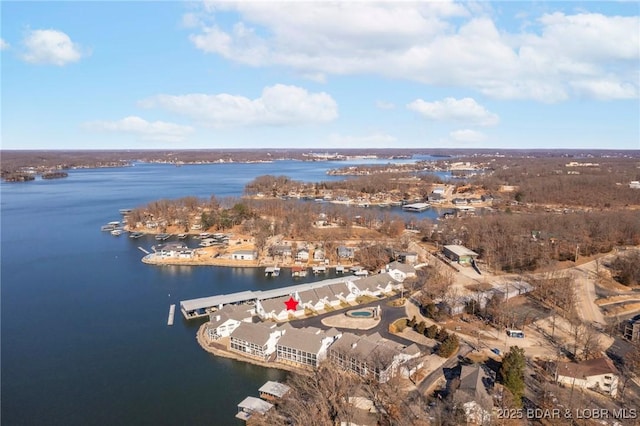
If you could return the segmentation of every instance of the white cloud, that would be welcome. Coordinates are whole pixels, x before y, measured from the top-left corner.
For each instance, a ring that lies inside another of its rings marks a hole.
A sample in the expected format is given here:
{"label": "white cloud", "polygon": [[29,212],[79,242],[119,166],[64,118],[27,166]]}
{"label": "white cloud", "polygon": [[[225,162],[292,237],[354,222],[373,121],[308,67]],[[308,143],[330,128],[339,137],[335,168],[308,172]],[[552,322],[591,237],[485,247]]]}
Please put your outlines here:
{"label": "white cloud", "polygon": [[453,140],[457,142],[468,143],[475,143],[482,142],[486,140],[486,135],[481,132],[476,131],[468,129],[461,129],[463,130],[458,130],[450,132],[449,137]]}
{"label": "white cloud", "polygon": [[375,104],[378,109],[387,110],[395,109],[395,104],[390,102],[378,100]]}
{"label": "white cloud", "polygon": [[625,99],[633,99],[638,98],[638,87],[632,84],[620,82],[614,78],[609,80],[607,79],[581,80],[572,82],[571,84],[575,91],[583,95],[588,98],[594,98],[602,100]]}
{"label": "white cloud", "polygon": [[407,108],[416,112],[427,119],[435,121],[452,121],[465,122],[472,125],[491,126],[498,124],[500,118],[495,114],[490,112],[485,108],[477,103],[473,98],[464,98],[459,100],[451,97],[448,97],[441,101],[429,102],[419,99],[408,104]]}
{"label": "white cloud", "polygon": [[[498,28],[491,16],[491,8],[474,3],[462,4],[451,1],[425,2],[290,2],[286,4],[287,13],[281,13],[271,2],[212,2],[201,11],[200,30],[191,35],[191,40],[198,49],[240,63],[256,67],[271,66],[284,66],[296,73],[320,81],[328,75],[373,74],[410,80],[432,85],[466,87],[491,97],[503,99],[531,99],[544,102],[559,102],[575,96],[585,96],[589,93],[575,88],[574,81],[606,79],[621,86],[632,84],[638,93],[638,83],[634,76],[640,55],[638,49],[640,20],[638,16],[607,16],[596,13],[583,13],[568,15],[560,12],[531,17],[531,24],[512,32]],[[237,20],[229,29],[217,24],[207,24],[218,14],[227,14]],[[630,92],[623,90],[617,92],[624,100]]]}
{"label": "white cloud", "polygon": [[392,148],[397,142],[397,138],[388,134],[380,132],[375,132],[370,134],[362,136],[357,136],[343,135],[335,133],[330,135],[327,140],[323,145],[329,148],[359,148],[363,147],[372,148]]}
{"label": "white cloud", "polygon": [[162,94],[140,101],[140,106],[147,108],[159,107],[175,113],[186,115],[203,125],[214,127],[233,126],[276,125],[292,125],[310,123],[319,123],[332,121],[338,116],[337,105],[333,98],[325,92],[311,93],[300,87],[279,84],[264,88],[260,97],[255,99],[225,93],[212,95],[205,94],[169,95]]}
{"label": "white cloud", "polygon": [[117,121],[97,121],[85,123],[84,127],[89,130],[96,131],[102,131],[124,133],[132,134],[140,137],[145,140],[169,142],[178,142],[182,141],[195,130],[191,127],[161,121],[149,122],[137,116],[129,116]]}
{"label": "white cloud", "polygon": [[73,42],[68,35],[63,32],[55,30],[31,30],[25,37],[23,41],[26,50],[22,56],[25,61],[36,64],[50,64],[60,66],[73,62],[77,62],[83,56],[79,45]]}
{"label": "white cloud", "polygon": [[0,50],[5,50],[9,48],[10,46],[10,44],[4,40],[5,39],[0,38]]}

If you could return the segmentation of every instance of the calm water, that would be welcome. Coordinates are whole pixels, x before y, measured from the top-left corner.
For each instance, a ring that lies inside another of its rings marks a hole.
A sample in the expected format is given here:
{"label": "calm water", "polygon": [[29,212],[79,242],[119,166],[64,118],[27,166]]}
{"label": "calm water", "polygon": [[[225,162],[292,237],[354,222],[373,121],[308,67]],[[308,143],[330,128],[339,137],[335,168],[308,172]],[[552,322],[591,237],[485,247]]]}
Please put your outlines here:
{"label": "calm water", "polygon": [[[268,164],[228,164],[174,167],[167,165],[140,164],[125,168],[71,171],[67,179],[1,184],[1,413],[2,425],[200,424],[235,425],[236,404],[248,395],[257,396],[257,388],[267,380],[279,380],[285,376],[279,371],[213,357],[202,350],[194,339],[199,322],[186,322],[178,312],[174,327],[165,326],[169,305],[184,299],[250,289],[266,289],[289,285],[293,282],[286,272],[276,278],[264,278],[262,270],[207,267],[155,267],[142,264],[138,246],[149,247],[156,241],[113,236],[98,230],[103,223],[120,219],[118,209],[138,206],[160,198],[175,198],[190,195],[209,197],[239,196],[245,184],[256,176],[264,174],[287,175],[295,179],[311,181],[339,179],[327,176],[324,171],[346,163],[315,163],[284,161]],[[414,216],[427,218],[435,213],[428,211]]]}

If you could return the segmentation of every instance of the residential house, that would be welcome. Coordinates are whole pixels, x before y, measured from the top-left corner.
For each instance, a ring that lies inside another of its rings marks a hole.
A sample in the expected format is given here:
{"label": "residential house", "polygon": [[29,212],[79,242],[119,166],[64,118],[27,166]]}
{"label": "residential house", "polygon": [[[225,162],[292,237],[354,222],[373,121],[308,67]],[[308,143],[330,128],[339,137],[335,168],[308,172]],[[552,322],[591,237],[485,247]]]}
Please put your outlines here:
{"label": "residential house", "polygon": [[455,405],[463,410],[468,424],[474,424],[481,425],[490,423],[493,404],[493,400],[488,390],[493,382],[479,363],[474,365],[462,365],[461,369],[459,385],[458,389],[450,389],[453,393],[453,400]]}
{"label": "residential house", "polygon": [[267,361],[271,355],[275,353],[277,340],[283,335],[285,330],[277,327],[275,324],[261,323],[242,322],[230,333],[229,340],[229,350],[241,353],[246,356],[252,357],[262,361]]}
{"label": "residential house", "polygon": [[256,313],[262,320],[285,321],[289,319],[290,315],[298,318],[304,316],[304,309],[299,302],[295,310],[287,309],[287,305],[285,303],[293,296],[281,296],[281,297],[259,300],[256,301]]}
{"label": "residential house", "polygon": [[329,349],[329,359],[344,370],[349,371],[364,377],[372,377],[379,382],[383,383],[395,376],[400,366],[410,360],[416,358],[420,355],[420,349],[414,344],[407,347],[383,338],[378,333],[368,336],[360,336],[350,333],[344,333]]}
{"label": "residential house", "polygon": [[574,386],[596,390],[614,397],[617,395],[619,380],[619,372],[608,357],[603,357],[595,359],[589,360],[578,363],[568,362],[558,362],[556,370],[556,380],[560,383],[570,386]]}
{"label": "residential house", "polygon": [[305,262],[309,260],[309,250],[307,249],[299,249],[296,255],[296,260]]}
{"label": "residential house", "polygon": [[392,291],[401,288],[402,284],[397,282],[390,274],[385,272],[385,273],[373,275],[371,276],[348,282],[347,284],[351,292],[357,296],[365,296],[376,297]]}
{"label": "residential house", "polygon": [[310,309],[316,311],[324,310],[327,305],[330,305],[331,300],[338,300],[328,287],[321,287],[302,291],[297,293],[296,298],[301,304],[303,309]]}
{"label": "residential house", "polygon": [[315,249],[313,253],[313,258],[314,262],[324,262],[325,258],[325,252],[323,249],[319,248],[317,249]]}
{"label": "residential house", "polygon": [[443,195],[445,194],[445,188],[443,187],[436,187],[432,189],[432,194]]}
{"label": "residential house", "polygon": [[394,252],[394,259],[402,263],[409,264],[413,264],[417,263],[418,259],[418,254],[415,252]]}
{"label": "residential house", "polygon": [[386,265],[385,271],[395,280],[399,282],[403,282],[407,278],[416,278],[416,270],[412,265],[398,262],[398,260]]}
{"label": "residential house", "polygon": [[432,192],[432,193],[428,195],[428,201],[433,204],[440,204],[445,202],[445,199],[443,195],[438,193]]}
{"label": "residential house", "polygon": [[328,287],[335,296],[335,298],[329,301],[331,306],[339,306],[341,302],[348,303],[352,303],[356,301],[357,295],[351,292],[350,287],[347,285],[352,281],[346,281],[346,282],[334,284],[330,284]]}
{"label": "residential house", "polygon": [[269,250],[269,251],[272,256],[291,257],[292,255],[292,250],[291,246],[287,245],[273,245]]}
{"label": "residential house", "polygon": [[354,258],[355,250],[354,248],[340,245],[342,246],[338,246],[337,251],[338,259],[341,260],[351,260]]}
{"label": "residential house", "polygon": [[462,198],[454,198],[452,201],[453,204],[457,206],[466,206],[468,203],[466,199]]}
{"label": "residential house", "polygon": [[222,337],[227,337],[239,326],[241,322],[251,322],[254,309],[249,305],[234,305],[230,304],[225,306],[210,314],[210,320],[207,324],[205,330],[207,337],[211,340],[216,340]]}
{"label": "residential house", "polygon": [[448,258],[455,262],[462,264],[471,264],[479,255],[471,250],[461,245],[445,245],[443,248],[443,254]]}
{"label": "residential house", "polygon": [[194,250],[189,248],[185,245],[181,243],[168,243],[155,248],[156,252],[162,257],[183,258],[192,258],[194,255]]}
{"label": "residential house", "polygon": [[279,340],[276,347],[276,361],[287,364],[293,364],[299,366],[317,367],[319,362],[327,358],[327,348],[341,335],[337,330],[331,329],[326,332],[320,329],[311,327],[301,329],[293,328],[288,329],[285,333]]}
{"label": "residential house", "polygon": [[638,315],[626,321],[621,324],[621,330],[625,338],[631,341],[635,342],[640,341],[640,315]]}
{"label": "residential house", "polygon": [[493,196],[489,194],[486,194],[481,196],[482,201],[487,202],[492,202],[494,201],[494,197]]}
{"label": "residential house", "polygon": [[257,259],[257,252],[253,250],[237,250],[232,253],[232,259],[235,260],[243,260],[252,261]]}

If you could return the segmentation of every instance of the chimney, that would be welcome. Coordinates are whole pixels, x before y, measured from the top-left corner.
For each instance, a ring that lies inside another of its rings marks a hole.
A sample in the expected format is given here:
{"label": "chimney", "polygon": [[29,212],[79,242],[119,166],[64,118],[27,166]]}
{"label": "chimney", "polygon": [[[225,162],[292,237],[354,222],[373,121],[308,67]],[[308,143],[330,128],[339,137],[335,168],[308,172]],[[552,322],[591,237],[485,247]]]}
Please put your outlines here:
{"label": "chimney", "polygon": [[357,342],[354,342],[351,346],[352,350],[353,349],[357,346]]}

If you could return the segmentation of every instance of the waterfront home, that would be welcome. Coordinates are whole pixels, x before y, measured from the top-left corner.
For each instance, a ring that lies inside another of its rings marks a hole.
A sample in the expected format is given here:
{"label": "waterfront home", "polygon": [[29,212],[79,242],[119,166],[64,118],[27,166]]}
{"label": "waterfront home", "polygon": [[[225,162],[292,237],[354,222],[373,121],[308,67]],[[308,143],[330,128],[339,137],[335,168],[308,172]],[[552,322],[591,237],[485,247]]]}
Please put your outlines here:
{"label": "waterfront home", "polygon": [[316,311],[322,310],[325,308],[325,304],[326,300],[320,298],[317,294],[316,289],[311,289],[303,291],[296,293],[296,298],[300,303],[303,309],[308,309]]}
{"label": "waterfront home", "polygon": [[417,345],[413,344],[407,347],[383,338],[377,333],[367,336],[360,336],[350,333],[344,333],[329,349],[329,359],[342,369],[364,377],[371,377],[382,383],[386,382],[397,374],[399,367],[407,362],[420,356],[420,350]]}
{"label": "waterfront home", "polygon": [[604,357],[585,361],[579,363],[569,362],[558,362],[556,370],[556,381],[569,386],[592,389],[614,397],[618,394],[619,372],[608,357]]}
{"label": "waterfront home", "polygon": [[235,260],[243,260],[252,261],[257,259],[257,252],[254,250],[237,250],[232,253],[232,259]]}
{"label": "waterfront home", "polygon": [[357,295],[351,292],[348,284],[352,281],[346,281],[346,282],[334,284],[329,285],[328,287],[335,296],[335,299],[331,300],[330,303],[331,306],[339,306],[342,302],[350,304],[356,301]]}
{"label": "waterfront home", "polygon": [[229,335],[229,350],[241,353],[246,356],[258,359],[266,362],[270,355],[275,352],[278,339],[283,335],[284,329],[278,327],[274,324],[245,322],[241,322]]}
{"label": "waterfront home", "polygon": [[319,248],[317,249],[315,249],[313,253],[313,260],[316,262],[323,262],[325,259],[325,252],[323,249]]}
{"label": "waterfront home", "polygon": [[260,397],[265,400],[274,400],[279,399],[285,396],[291,389],[290,387],[285,384],[279,382],[273,381],[268,381],[258,389]]}
{"label": "waterfront home", "polygon": [[408,278],[416,278],[416,270],[412,265],[398,262],[399,261],[394,261],[387,265],[385,269],[395,281],[402,282]]}
{"label": "waterfront home", "polygon": [[319,362],[327,358],[327,348],[341,335],[336,329],[332,329],[325,331],[313,327],[301,328],[303,329],[290,328],[285,333],[278,341],[276,347],[276,361],[287,364],[292,364],[298,366],[302,366],[317,367]]}
{"label": "waterfront home", "polygon": [[296,260],[301,261],[308,261],[309,259],[309,251],[306,249],[299,249],[296,255]]}
{"label": "waterfront home", "polygon": [[433,204],[440,204],[445,202],[445,199],[443,195],[438,193],[432,193],[428,195],[428,201]]}
{"label": "waterfront home", "polygon": [[285,321],[289,319],[290,315],[299,318],[304,316],[304,309],[299,302],[295,310],[287,309],[286,302],[293,296],[287,295],[279,297],[266,299],[256,301],[256,312],[262,320]]}
{"label": "waterfront home", "polygon": [[247,421],[254,415],[263,415],[267,413],[272,407],[273,409],[273,404],[256,397],[248,396],[236,406],[238,407],[238,412],[235,417],[242,420]]}
{"label": "waterfront home", "polygon": [[395,289],[399,289],[402,285],[392,278],[392,276],[388,273],[383,273],[374,275],[347,283],[350,291],[357,296],[363,296],[376,297],[381,296],[385,293],[389,293]]}
{"label": "waterfront home", "polygon": [[291,246],[287,245],[275,245],[270,247],[269,252],[271,256],[291,257],[292,255],[292,250]]}
{"label": "waterfront home", "polygon": [[453,400],[455,405],[463,410],[468,424],[489,424],[491,419],[491,415],[493,404],[493,400],[488,390],[488,386],[492,380],[485,372],[481,365],[477,364],[473,365],[462,365],[459,380],[459,388],[450,390],[453,395]]}
{"label": "waterfront home", "polygon": [[210,320],[205,327],[206,336],[211,340],[216,340],[222,337],[227,337],[239,326],[241,322],[251,322],[254,311],[253,307],[245,304],[237,305],[230,304],[225,306],[210,314]]}
{"label": "waterfront home", "polygon": [[343,246],[342,245],[337,247],[337,255],[339,259],[345,259],[350,260],[354,258],[355,253],[355,249],[351,247]]}
{"label": "waterfront home", "polygon": [[155,247],[156,253],[165,258],[167,257],[176,258],[185,258],[189,259],[194,257],[194,250],[189,248],[185,245],[181,243],[169,243],[159,246]]}

